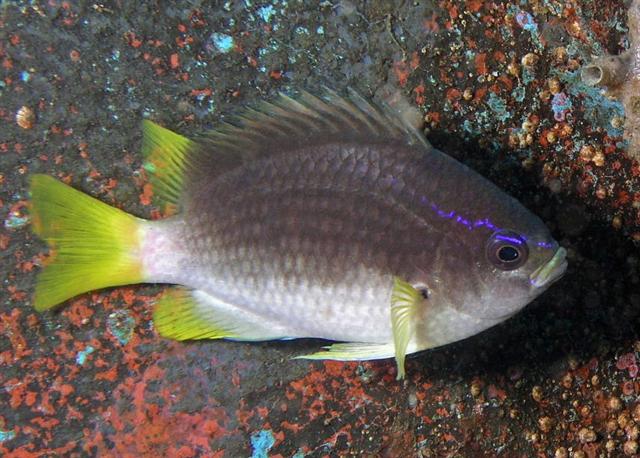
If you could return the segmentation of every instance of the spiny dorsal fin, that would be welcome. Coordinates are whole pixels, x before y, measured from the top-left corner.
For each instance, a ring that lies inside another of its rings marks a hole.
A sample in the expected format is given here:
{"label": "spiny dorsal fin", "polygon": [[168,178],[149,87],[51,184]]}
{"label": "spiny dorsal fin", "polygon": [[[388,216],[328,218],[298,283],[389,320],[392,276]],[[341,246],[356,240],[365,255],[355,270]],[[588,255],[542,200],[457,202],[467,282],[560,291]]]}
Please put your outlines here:
{"label": "spiny dorsal fin", "polygon": [[178,206],[187,186],[193,185],[196,190],[202,181],[209,181],[248,162],[301,148],[339,142],[370,143],[395,141],[429,147],[425,137],[401,115],[384,103],[378,105],[368,102],[351,89],[345,98],[326,88],[319,97],[303,90],[295,98],[281,94],[273,101],[260,103],[253,107],[245,109],[229,121],[193,141],[148,121],[143,122],[143,152],[146,160],[145,167],[152,175],[151,181],[156,195],[162,203],[172,206]]}
{"label": "spiny dorsal fin", "polygon": [[368,102],[354,91],[350,90],[346,98],[329,89],[325,89],[321,96],[316,96],[303,90],[296,98],[281,94],[273,101],[263,102],[252,108],[246,109],[230,121],[210,132],[202,139],[203,143],[215,150],[233,151],[248,158],[262,157],[303,146],[322,144],[330,142],[355,142],[404,141],[409,144],[427,144],[422,134],[384,103],[378,105]]}

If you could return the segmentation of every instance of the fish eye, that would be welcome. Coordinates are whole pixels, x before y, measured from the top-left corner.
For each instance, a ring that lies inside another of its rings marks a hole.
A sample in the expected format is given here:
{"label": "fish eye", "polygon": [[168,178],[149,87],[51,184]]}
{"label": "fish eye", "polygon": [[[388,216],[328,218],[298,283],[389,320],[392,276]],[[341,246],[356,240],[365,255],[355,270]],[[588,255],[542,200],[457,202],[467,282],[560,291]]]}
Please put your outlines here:
{"label": "fish eye", "polygon": [[491,235],[486,246],[486,255],[489,262],[499,269],[507,271],[516,269],[523,265],[526,261],[529,253],[526,241],[518,234],[512,231],[499,231]]}
{"label": "fish eye", "polygon": [[498,258],[503,262],[513,262],[518,260],[519,254],[518,250],[515,247],[508,245],[499,248],[497,252]]}

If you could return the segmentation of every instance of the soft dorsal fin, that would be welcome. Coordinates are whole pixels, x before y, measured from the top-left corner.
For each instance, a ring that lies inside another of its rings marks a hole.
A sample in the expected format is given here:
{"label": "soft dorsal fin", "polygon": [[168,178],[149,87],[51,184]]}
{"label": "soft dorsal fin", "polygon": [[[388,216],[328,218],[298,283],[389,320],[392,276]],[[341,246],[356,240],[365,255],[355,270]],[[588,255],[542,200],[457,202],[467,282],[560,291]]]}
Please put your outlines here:
{"label": "soft dorsal fin", "polygon": [[[143,134],[142,153],[145,161],[144,167],[150,174],[150,180],[156,199],[159,203],[174,207],[178,205],[183,189],[185,174],[192,157],[197,154],[198,145],[189,139],[160,126],[146,119],[142,124]],[[167,213],[173,213],[174,209],[169,209]]]}
{"label": "soft dorsal fin", "polygon": [[384,104],[377,105],[369,102],[352,90],[344,97],[329,89],[324,89],[322,95],[316,96],[304,90],[294,97],[281,94],[273,101],[260,103],[254,107],[246,108],[230,120],[193,141],[148,121],[143,122],[143,152],[146,160],[145,167],[153,175],[152,181],[155,193],[162,203],[179,206],[181,198],[187,186],[196,185],[203,180],[209,181],[247,162],[298,149],[304,147],[340,142],[366,143],[389,142],[401,142],[429,147],[422,133],[392,109]]}

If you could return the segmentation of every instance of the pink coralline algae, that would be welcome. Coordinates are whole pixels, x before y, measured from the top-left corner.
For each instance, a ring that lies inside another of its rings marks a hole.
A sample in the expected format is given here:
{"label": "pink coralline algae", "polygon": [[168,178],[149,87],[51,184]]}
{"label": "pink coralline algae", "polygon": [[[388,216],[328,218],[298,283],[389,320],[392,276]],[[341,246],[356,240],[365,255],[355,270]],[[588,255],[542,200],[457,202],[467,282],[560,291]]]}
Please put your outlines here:
{"label": "pink coralline algae", "polygon": [[624,107],[625,113],[624,136],[629,142],[627,153],[631,158],[640,160],[640,0],[633,0],[628,10],[627,22],[628,26],[629,49],[618,55],[608,55],[600,56],[584,67],[581,72],[581,77],[584,83],[593,86],[598,86],[604,88],[608,95],[619,100]]}
{"label": "pink coralline algae", "polygon": [[552,100],[552,109],[554,112],[554,119],[557,121],[564,121],[567,113],[571,112],[572,105],[570,100],[564,92],[560,92],[555,94]]}
{"label": "pink coralline algae", "polygon": [[634,353],[626,353],[628,354],[621,355],[618,359],[616,363],[616,368],[620,370],[627,370],[630,377],[635,378],[638,373],[638,368],[635,355]]}

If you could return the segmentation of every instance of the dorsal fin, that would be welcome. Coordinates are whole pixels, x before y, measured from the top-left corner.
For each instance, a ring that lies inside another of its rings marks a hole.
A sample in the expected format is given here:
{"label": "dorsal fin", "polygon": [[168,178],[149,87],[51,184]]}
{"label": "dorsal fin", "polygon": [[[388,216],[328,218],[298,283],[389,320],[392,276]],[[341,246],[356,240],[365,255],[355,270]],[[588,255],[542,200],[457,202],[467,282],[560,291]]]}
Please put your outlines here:
{"label": "dorsal fin", "polygon": [[343,97],[329,89],[325,89],[320,97],[304,91],[294,98],[281,93],[274,101],[260,103],[253,108],[246,109],[219,128],[207,133],[200,141],[215,150],[233,151],[249,159],[267,156],[288,149],[294,149],[301,146],[322,144],[330,142],[353,142],[403,141],[409,144],[427,144],[424,136],[384,104],[375,105],[365,100],[352,89],[347,97]]}
{"label": "dorsal fin", "polygon": [[145,119],[142,124],[143,134],[142,153],[145,161],[144,167],[150,174],[150,181],[153,188],[155,200],[163,206],[168,206],[174,208],[164,208],[165,212],[170,214],[174,212],[179,202],[182,193],[185,174],[191,159],[196,153],[198,145],[187,138]]}
{"label": "dorsal fin", "polygon": [[326,87],[320,97],[304,91],[294,98],[281,93],[274,101],[260,103],[254,107],[245,109],[217,128],[192,141],[148,121],[143,124],[144,137],[143,146],[146,161],[145,167],[153,176],[154,191],[162,203],[178,206],[185,187],[189,185],[196,185],[203,180],[210,180],[247,162],[304,147],[340,142],[368,143],[387,142],[403,142],[410,145],[419,144],[428,147],[427,141],[419,130],[383,103],[378,105],[369,102],[350,89],[348,97],[343,97]]}

